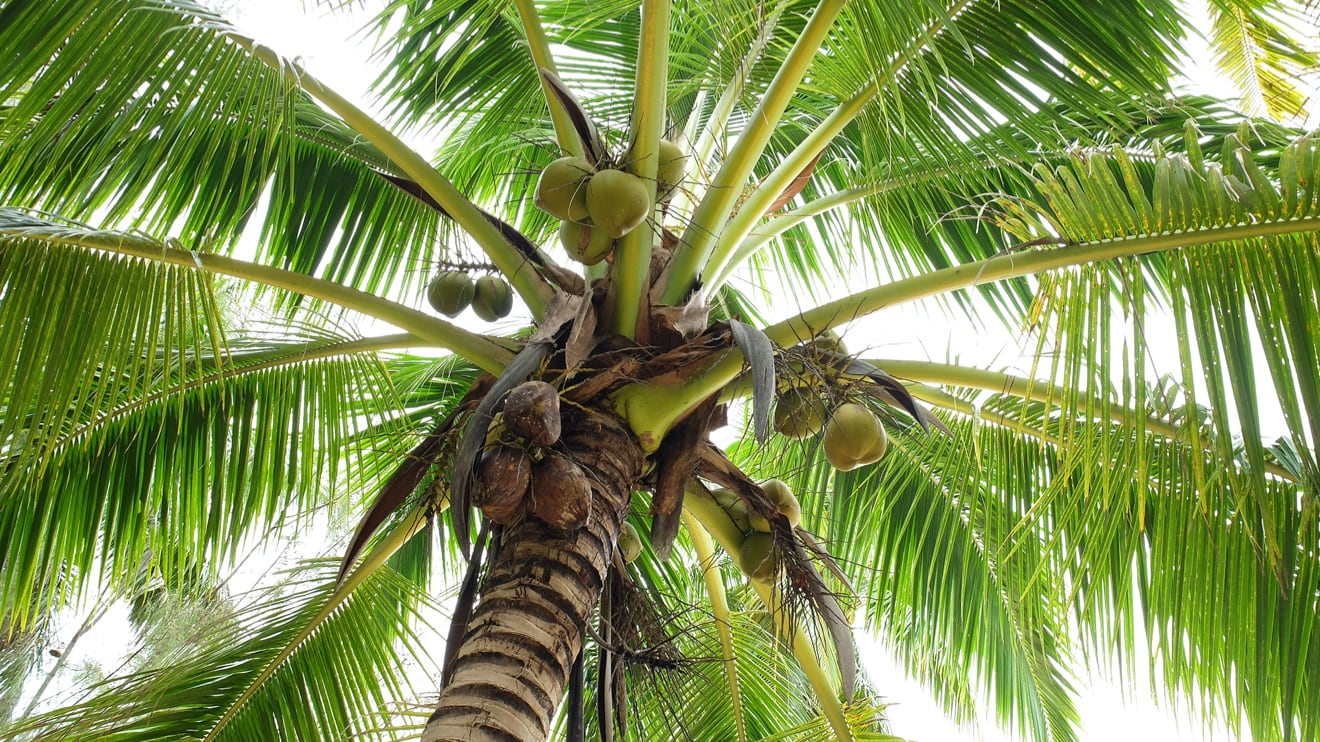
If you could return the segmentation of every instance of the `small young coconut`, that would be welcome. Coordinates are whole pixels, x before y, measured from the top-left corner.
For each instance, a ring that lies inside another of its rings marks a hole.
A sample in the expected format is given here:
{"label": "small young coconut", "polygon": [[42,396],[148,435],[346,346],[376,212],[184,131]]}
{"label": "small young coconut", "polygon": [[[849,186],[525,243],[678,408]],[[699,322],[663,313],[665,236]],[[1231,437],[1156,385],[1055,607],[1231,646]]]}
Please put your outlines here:
{"label": "small young coconut", "polygon": [[570,257],[586,265],[593,265],[605,259],[614,248],[614,239],[603,229],[570,221],[562,221],[559,233],[561,244]]}
{"label": "small young coconut", "polygon": [[508,315],[512,309],[513,299],[512,290],[508,283],[498,276],[486,275],[476,279],[472,307],[475,314],[484,321],[492,322]]}
{"label": "small young coconut", "polygon": [[523,511],[529,487],[532,467],[530,456],[520,448],[497,444],[483,453],[475,469],[472,496],[473,503],[480,507],[485,517],[497,523],[508,524],[514,521]]}
{"label": "small young coconut", "polygon": [[547,382],[534,380],[522,383],[510,390],[505,400],[502,414],[505,427],[510,432],[536,446],[550,446],[560,439],[561,429],[559,399],[556,389]]}
{"label": "small young coconut", "polygon": [[586,194],[588,181],[592,176],[592,167],[585,158],[569,156],[557,159],[546,166],[539,178],[534,197],[534,204],[539,208],[562,220],[582,221],[588,218]]}
{"label": "small young coconut", "polygon": [[551,454],[532,467],[531,494],[534,515],[560,531],[570,533],[582,528],[587,522],[591,507],[592,491],[587,476],[576,463],[559,454]]}
{"label": "small young coconut", "polygon": [[801,522],[801,507],[799,502],[789,486],[781,480],[771,478],[760,484],[762,489],[780,513],[786,517],[790,526],[796,528]]}
{"label": "small young coconut", "polygon": [[643,546],[637,530],[631,523],[623,522],[618,538],[617,545],[624,563],[631,563],[639,557]]}
{"label": "small young coconut", "polygon": [[435,310],[451,317],[455,317],[471,304],[475,293],[475,286],[466,272],[451,270],[439,272],[428,285],[428,301]]}
{"label": "small young coconut", "polygon": [[824,426],[828,411],[824,400],[813,390],[801,387],[792,387],[783,392],[778,398],[773,419],[774,430],[791,439],[803,439],[814,435]]}
{"label": "small young coconut", "polygon": [[586,199],[588,211],[595,227],[603,230],[615,239],[622,237],[643,223],[650,214],[652,205],[647,184],[639,178],[621,170],[607,169],[597,173],[587,182]]}
{"label": "small young coconut", "polygon": [[657,199],[661,201],[667,201],[686,177],[687,163],[687,157],[680,147],[672,141],[663,139],[659,141],[658,156],[657,183]]}
{"label": "small young coconut", "polygon": [[830,464],[839,471],[847,471],[878,461],[885,453],[887,446],[887,438],[881,421],[871,410],[859,404],[849,403],[840,406],[826,425],[823,440],[826,457]]}
{"label": "small young coconut", "polygon": [[751,529],[749,518],[749,509],[747,505],[738,494],[728,488],[719,488],[710,492],[713,498],[728,515],[738,529],[745,534]]}
{"label": "small young coconut", "polygon": [[747,536],[739,551],[738,560],[739,566],[744,573],[753,580],[762,583],[768,583],[772,582],[777,571],[777,564],[773,536],[768,533],[755,531]]}

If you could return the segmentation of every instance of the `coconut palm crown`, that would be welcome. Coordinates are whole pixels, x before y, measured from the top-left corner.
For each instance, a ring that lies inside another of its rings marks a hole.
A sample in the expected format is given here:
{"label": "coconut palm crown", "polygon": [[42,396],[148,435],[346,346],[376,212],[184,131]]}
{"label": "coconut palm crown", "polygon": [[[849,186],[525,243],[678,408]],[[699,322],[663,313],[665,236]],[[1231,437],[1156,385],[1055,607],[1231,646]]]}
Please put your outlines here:
{"label": "coconut palm crown", "polygon": [[[419,736],[426,740],[886,739],[885,678],[865,675],[853,631],[874,633],[960,722],[988,713],[1025,740],[1078,739],[1081,678],[1099,665],[1262,741],[1315,739],[1320,732],[1320,467],[1320,141],[1275,121],[1300,112],[1293,77],[1317,59],[1290,36],[1301,12],[1286,2],[1215,0],[1211,44],[1245,95],[1233,104],[1174,91],[1189,19],[1174,1],[884,0],[392,0],[375,11],[380,116],[369,115],[325,80],[189,0],[0,1],[0,674],[23,688],[53,617],[97,594],[131,603],[142,640],[179,619],[152,606],[192,605],[176,641],[58,702],[16,705],[0,729],[17,738],[259,740]],[[945,324],[1014,334],[1024,357],[1014,368],[885,353],[903,310],[918,303]],[[326,541],[241,595],[223,580],[253,550],[295,536]],[[822,301],[787,307],[777,286]]]}

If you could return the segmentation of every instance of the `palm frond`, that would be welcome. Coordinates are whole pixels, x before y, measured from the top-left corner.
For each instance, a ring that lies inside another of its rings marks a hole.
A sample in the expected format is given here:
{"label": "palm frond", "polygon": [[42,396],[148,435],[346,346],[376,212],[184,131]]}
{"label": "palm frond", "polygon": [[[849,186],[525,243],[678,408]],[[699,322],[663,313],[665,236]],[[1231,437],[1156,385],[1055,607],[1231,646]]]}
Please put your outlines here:
{"label": "palm frond", "polygon": [[993,699],[998,719],[1034,739],[1075,739],[1077,716],[1070,666],[1074,651],[1069,642],[1056,575],[1037,549],[1015,550],[1008,532],[1021,514],[1016,499],[1029,500],[1035,457],[1006,461],[1003,470],[979,471],[968,429],[955,427],[955,437],[930,436],[918,430],[909,437],[893,435],[890,451],[880,465],[832,476],[816,441],[804,445],[783,440],[757,453],[749,446],[738,459],[755,472],[788,480],[802,501],[804,526],[817,533],[858,589],[865,625],[883,635],[912,673],[930,684],[955,718],[976,719],[975,699],[957,686],[941,680],[958,667],[971,677],[979,696]]}
{"label": "palm frond", "polygon": [[397,169],[273,70],[231,42],[217,16],[188,0],[117,0],[73,9],[24,0],[11,0],[0,6],[0,55],[26,61],[6,66],[0,77],[0,99],[9,104],[0,115],[0,200],[42,208],[70,218],[194,238],[203,236],[231,251],[255,214],[262,213],[260,259],[291,270],[343,282],[370,291],[421,291],[432,259],[463,260],[463,250],[437,243],[439,214],[380,175]]}
{"label": "palm frond", "polygon": [[1308,48],[1297,34],[1307,23],[1303,11],[1292,2],[1271,2],[1259,0],[1215,0],[1207,4],[1212,27],[1209,39],[1217,67],[1236,84],[1241,94],[1241,104],[1244,111],[1282,121],[1298,117],[1303,113],[1306,97],[1298,85],[1303,75],[1313,71],[1320,62],[1320,57],[1314,48]]}
{"label": "palm frond", "polygon": [[[1123,152],[1078,158],[1052,172],[1038,170],[1047,204],[1041,216],[1067,241],[1128,240],[1155,233],[1183,236],[1195,246],[1118,265],[1118,269],[1090,268],[1044,280],[1039,301],[1041,347],[1057,351],[1049,376],[1105,390],[1108,378],[1122,378],[1127,388],[1144,389],[1148,349],[1142,331],[1160,305],[1167,306],[1179,331],[1196,340],[1194,348],[1183,346],[1178,360],[1189,407],[1204,401],[1211,412],[1213,437],[1221,459],[1233,460],[1235,445],[1241,445],[1245,467],[1233,475],[1240,506],[1256,512],[1258,499],[1263,553],[1273,568],[1283,556],[1276,541],[1274,506],[1265,506],[1266,451],[1261,428],[1262,400],[1273,397],[1283,412],[1291,442],[1308,472],[1316,472],[1313,452],[1320,429],[1320,382],[1314,363],[1315,321],[1320,305],[1308,287],[1317,271],[1315,234],[1298,228],[1315,222],[1316,140],[1306,135],[1281,150],[1277,173],[1266,171],[1237,136],[1226,138],[1218,161],[1212,161],[1195,148],[1186,156],[1168,155],[1157,160],[1151,181],[1142,181]],[[1113,296],[1134,328],[1114,327],[1108,315]],[[1213,242],[1197,237],[1222,231],[1225,237]],[[1256,369],[1263,357],[1269,385]],[[1131,354],[1116,355],[1120,342]],[[1154,276],[1155,291],[1146,288]]]}
{"label": "palm frond", "polygon": [[[422,590],[384,569],[358,587],[329,616],[321,616],[322,606],[334,587],[335,560],[308,561],[291,570],[278,584],[254,595],[232,616],[195,626],[193,649],[154,669],[105,681],[88,700],[14,723],[8,733],[118,740],[140,739],[291,740],[349,737],[392,738],[375,733],[376,719],[388,706],[411,695],[403,676],[405,657],[424,662],[421,610],[436,610]],[[225,712],[257,676],[264,680],[232,718]],[[308,621],[320,617],[319,630],[307,632]],[[262,675],[276,657],[282,658],[274,672]],[[289,651],[293,638],[304,637]]]}
{"label": "palm frond", "polygon": [[[1242,708],[1255,739],[1283,739],[1317,723],[1297,700],[1316,691],[1305,681],[1317,650],[1307,634],[1317,618],[1307,582],[1317,569],[1314,550],[1304,545],[1320,535],[1316,524],[1315,411],[1299,401],[1315,387],[1313,360],[1294,367],[1296,349],[1284,337],[1310,345],[1317,311],[1313,297],[1286,282],[1300,268],[1314,272],[1315,246],[1310,237],[1272,240],[1264,251],[1245,244],[1188,249],[1170,261],[1173,323],[1196,344],[1180,353],[1181,378],[1174,404],[1191,450],[1151,450],[1129,443],[1126,435],[1145,436],[1140,418],[1127,433],[1084,434],[1062,423],[1046,428],[1109,462],[1098,471],[1077,460],[1053,497],[1076,500],[1068,491],[1098,494],[1110,519],[1122,512],[1126,528],[1081,509],[1075,529],[1089,528],[1090,543],[1081,557],[1093,570],[1125,541],[1142,573],[1140,598],[1122,590],[1129,571],[1115,574],[1107,588],[1120,604],[1139,601],[1168,685],[1200,694],[1205,704],[1231,718]],[[1105,326],[1117,282],[1110,276],[1084,271],[1055,285],[1066,284],[1046,332],[1060,352],[1049,373],[1100,395],[1099,407],[1076,396],[1059,400],[1061,421],[1088,415],[1102,418],[1113,397],[1103,380],[1120,377],[1128,390],[1145,388],[1143,352],[1100,357],[1099,346],[1136,348],[1148,342],[1141,334],[1149,313],[1132,312],[1134,328]],[[1293,451],[1297,483],[1271,473],[1272,458],[1262,426],[1262,408],[1278,406],[1288,420],[1284,439]],[[1287,620],[1251,620],[1218,608],[1246,605]],[[1144,486],[1118,484],[1110,472],[1128,471],[1150,481]],[[1256,276],[1252,290],[1243,288],[1242,268],[1271,270],[1271,278]],[[1150,535],[1133,543],[1132,524]],[[1258,372],[1262,354],[1271,376]],[[1239,619],[1255,626],[1241,634]],[[1283,301],[1291,302],[1291,311],[1278,311]],[[1130,279],[1123,288],[1136,294]]]}
{"label": "palm frond", "polygon": [[[819,164],[802,195],[802,205],[765,221],[735,250],[733,265],[753,255],[751,275],[766,286],[774,274],[799,277],[804,293],[825,296],[820,288],[828,278],[857,271],[858,250],[868,253],[868,280],[887,281],[983,259],[1021,247],[1022,238],[978,217],[993,194],[1034,200],[1040,197],[1029,171],[1037,165],[1055,166],[1067,162],[1076,152],[1121,145],[1138,154],[1158,146],[1169,152],[1186,151],[1185,124],[1193,119],[1206,150],[1216,151],[1245,119],[1239,114],[1209,99],[1192,97],[1166,101],[1155,107],[1136,103],[1126,96],[1114,94],[1104,120],[1092,118],[1092,112],[1054,103],[1025,119],[998,126],[962,145],[979,156],[973,161],[947,160],[923,152],[912,159],[893,158],[867,167],[847,136],[834,146],[840,154]],[[1027,280],[977,285],[978,292],[1009,326],[1017,327],[1032,298]],[[1277,167],[1272,149],[1288,144],[1299,132],[1281,127],[1255,124],[1263,165]],[[976,306],[961,292],[941,297],[949,311]],[[1144,173],[1152,164],[1138,155],[1132,165]]]}
{"label": "palm frond", "polygon": [[[630,739],[687,739],[695,742],[738,739],[716,624],[703,618],[687,628],[676,639],[683,658],[672,665],[649,662],[647,656],[624,658],[628,685]],[[833,739],[834,731],[813,707],[814,697],[806,681],[764,611],[749,607],[732,613],[731,632],[738,661],[739,688],[746,719],[748,739],[799,738],[792,735],[802,733],[808,738]],[[864,736],[885,730],[877,705],[860,702],[849,713],[850,727]],[[589,672],[588,687],[599,687]],[[741,572],[731,577],[741,584]],[[792,729],[788,737],[777,736]]]}
{"label": "palm frond", "polygon": [[[962,143],[1001,122],[1017,123],[1028,133],[1032,115],[1050,100],[1102,121],[1114,111],[1112,91],[1123,90],[1132,99],[1164,97],[1184,29],[1174,3],[1134,5],[1110,4],[1100,13],[1085,5],[1062,3],[1043,10],[1035,3],[964,2],[932,3],[919,11],[903,12],[884,4],[853,5],[838,27],[840,45],[880,41],[880,47],[865,55],[837,54],[822,62],[821,83],[842,101],[873,80],[880,85],[880,97],[868,107],[855,142],[863,152],[874,146],[868,162],[910,151],[914,146],[934,160],[966,156]],[[1152,52],[1144,55],[1130,54],[1131,44]],[[906,19],[896,27],[887,28],[890,16]],[[1048,135],[1048,127],[1033,127]]]}
{"label": "palm frond", "polygon": [[260,289],[270,289],[279,297],[301,296],[322,299],[343,309],[352,310],[412,332],[413,339],[452,349],[488,370],[500,370],[512,356],[507,343],[463,329],[449,322],[391,300],[337,283],[262,264],[212,253],[210,241],[200,240],[187,249],[178,241],[157,239],[137,233],[95,229],[62,219],[40,218],[23,209],[0,206],[0,239],[6,243],[16,241],[34,250],[79,248],[112,253],[241,278]]}
{"label": "palm frond", "polygon": [[[804,195],[809,200],[878,180],[902,185],[886,212],[852,220],[816,220],[814,229],[794,231],[776,256],[788,256],[781,266],[815,284],[821,276],[856,270],[854,246],[866,253],[880,281],[927,267],[994,243],[994,235],[971,237],[965,224],[935,221],[963,209],[946,201],[975,193],[1022,186],[1015,164],[1034,154],[1069,146],[1072,118],[1089,123],[1083,140],[1108,132],[1126,135],[1163,96],[1173,57],[1148,57],[1135,64],[1119,39],[1128,31],[1152,48],[1175,50],[1180,29],[1172,5],[1098,13],[1080,7],[1056,6],[1042,15],[1034,4],[957,2],[920,4],[853,4],[841,17],[834,42],[840,48],[867,48],[867,54],[834,54],[822,58],[811,87],[801,92],[802,112],[770,146],[771,158],[781,158],[813,132],[823,130],[822,116],[837,129]],[[1019,288],[983,290],[993,305],[1023,300]],[[927,181],[929,173],[962,172],[962,181],[948,190]]]}
{"label": "palm frond", "polygon": [[[20,625],[60,595],[73,595],[98,573],[114,582],[134,573],[148,548],[165,572],[192,563],[201,555],[232,558],[244,534],[258,524],[278,524],[290,515],[296,523],[344,492],[342,480],[377,470],[376,450],[398,453],[390,439],[401,434],[401,404],[387,367],[371,355],[381,343],[345,339],[308,325],[280,327],[287,336],[277,340],[248,332],[224,333],[209,278],[199,271],[77,249],[30,245],[23,240],[5,240],[0,251],[0,281],[6,289],[0,308],[0,337],[5,337],[5,371],[0,377],[5,413],[0,420],[4,458],[0,511],[9,525],[0,537],[4,603]],[[57,592],[45,576],[68,574]]]}

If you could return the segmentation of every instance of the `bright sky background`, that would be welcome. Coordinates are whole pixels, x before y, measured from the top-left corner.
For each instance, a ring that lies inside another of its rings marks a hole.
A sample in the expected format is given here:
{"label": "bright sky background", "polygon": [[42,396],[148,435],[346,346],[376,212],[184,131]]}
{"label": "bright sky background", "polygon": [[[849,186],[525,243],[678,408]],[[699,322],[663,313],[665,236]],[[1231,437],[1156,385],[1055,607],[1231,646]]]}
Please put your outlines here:
{"label": "bright sky background", "polygon": [[[298,58],[308,71],[369,107],[366,92],[377,67],[367,60],[371,47],[364,37],[348,40],[356,32],[354,21],[310,7],[304,0],[229,0],[222,2],[231,21],[287,57]],[[1220,728],[1207,734],[1201,721],[1184,708],[1176,715],[1156,707],[1147,693],[1144,665],[1138,661],[1135,684],[1126,690],[1100,671],[1078,680],[1081,698],[1083,740],[1132,742],[1236,739]],[[1015,739],[1014,735],[994,727],[993,721],[983,719],[980,731],[957,727],[945,719],[931,696],[905,674],[885,649],[872,639],[862,639],[863,661],[876,686],[892,704],[889,710],[893,733],[910,739],[927,741],[978,739],[999,742]],[[986,343],[986,328],[949,328],[943,324],[932,326],[927,318],[915,313],[899,322],[890,314],[885,340],[875,342],[876,354],[943,359],[956,353],[1000,367],[1012,365],[1031,351],[1007,335]],[[86,652],[108,672],[119,665],[128,649],[126,612],[116,609],[79,641],[78,654]],[[1192,59],[1187,68],[1189,89],[1231,97],[1231,88],[1215,76],[1203,43],[1193,38],[1188,44]],[[61,639],[66,642],[77,629],[82,616],[65,620],[60,628]],[[413,138],[411,144],[427,155],[438,145]],[[917,327],[907,339],[895,339],[894,326]],[[248,570],[253,581],[268,570],[258,567]],[[383,4],[382,0],[368,0],[362,4],[373,9]],[[866,345],[849,336],[850,348]],[[68,683],[61,681],[47,699]],[[791,307],[783,307],[782,315],[792,314]]]}

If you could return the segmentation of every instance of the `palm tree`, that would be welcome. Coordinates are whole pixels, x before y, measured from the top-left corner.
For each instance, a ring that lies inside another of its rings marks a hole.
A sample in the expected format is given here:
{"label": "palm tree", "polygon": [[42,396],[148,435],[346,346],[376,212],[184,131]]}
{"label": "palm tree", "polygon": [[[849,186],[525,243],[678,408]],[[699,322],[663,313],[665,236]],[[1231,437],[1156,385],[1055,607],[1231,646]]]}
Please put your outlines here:
{"label": "palm tree", "polygon": [[[999,720],[1034,740],[1077,738],[1077,675],[1114,656],[1129,681],[1144,650],[1162,687],[1259,740],[1315,739],[1320,716],[1318,500],[1320,149],[1314,136],[1171,90],[1188,21],[1175,2],[597,0],[582,2],[395,0],[376,17],[384,121],[190,0],[0,1],[0,447],[0,583],[7,635],[30,635],[89,590],[152,585],[227,606],[151,662],[112,676],[59,708],[12,720],[10,735],[107,739],[312,739],[422,732],[425,739],[884,738],[883,688],[859,679],[853,626],[878,634],[959,720],[988,702]],[[1290,37],[1290,3],[1215,1],[1216,46],[1257,112],[1297,113],[1288,75],[1316,60]],[[846,349],[830,331],[871,326],[927,299],[947,324],[1015,332],[1027,361],[1015,370]],[[357,531],[231,603],[215,579],[265,540],[351,515]],[[446,321],[419,307],[435,274],[438,304],[461,303],[460,274],[487,275],[486,292],[511,284],[529,326]],[[410,706],[409,664],[431,662],[425,631],[447,589],[455,596],[435,704]],[[825,301],[795,314],[762,291],[776,282]],[[539,174],[562,157],[578,169],[562,199]],[[404,144],[407,132],[444,133],[434,158]],[[710,434],[746,413],[743,437],[718,447]]]}

